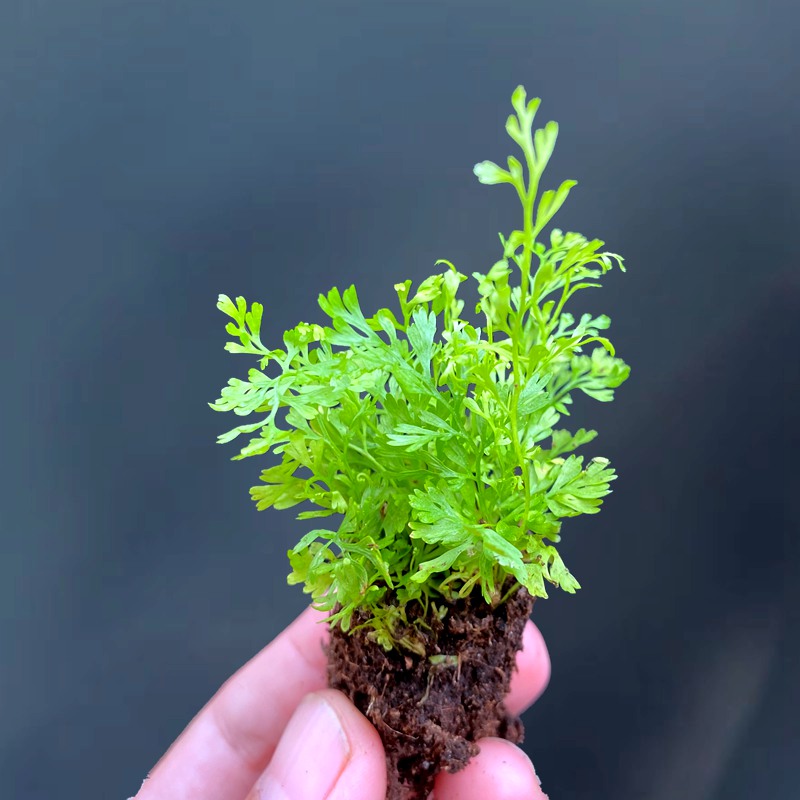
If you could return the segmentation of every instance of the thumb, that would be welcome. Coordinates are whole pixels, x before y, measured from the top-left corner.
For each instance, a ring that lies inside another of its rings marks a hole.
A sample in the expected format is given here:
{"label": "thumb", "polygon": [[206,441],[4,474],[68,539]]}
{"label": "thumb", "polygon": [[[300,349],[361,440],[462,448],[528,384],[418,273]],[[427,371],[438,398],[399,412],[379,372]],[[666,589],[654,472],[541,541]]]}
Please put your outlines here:
{"label": "thumb", "polygon": [[284,731],[271,762],[254,787],[247,800],[384,800],[386,793],[386,764],[384,750],[376,730],[342,693],[334,690],[325,690],[307,695],[297,708]]}

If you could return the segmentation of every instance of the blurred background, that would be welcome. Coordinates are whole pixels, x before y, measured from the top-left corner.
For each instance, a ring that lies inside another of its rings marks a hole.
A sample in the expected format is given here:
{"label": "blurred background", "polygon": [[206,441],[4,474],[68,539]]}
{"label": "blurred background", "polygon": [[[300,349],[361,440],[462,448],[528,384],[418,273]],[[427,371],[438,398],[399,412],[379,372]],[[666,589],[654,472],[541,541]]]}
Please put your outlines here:
{"label": "blurred background", "polygon": [[230,463],[235,448],[216,446],[215,437],[235,422],[207,408],[230,375],[242,375],[250,362],[224,353],[224,318],[214,307],[220,291],[265,302],[267,343],[298,320],[318,321],[317,292],[356,282],[365,310],[388,302],[394,282],[428,276],[437,257],[451,259],[463,273],[486,269],[499,255],[497,233],[518,225],[514,192],[477,184],[471,165],[512,153],[503,125],[516,84],[543,98],[540,120],[558,119],[562,130],[546,183],[580,180],[557,219],[560,227],[599,237],[627,259],[628,274],[612,273],[588,302],[613,318],[612,338],[634,371],[613,405],[579,404],[572,421],[601,431],[592,453],[611,457],[621,476],[601,516],[565,524],[564,555],[584,590],[537,603],[534,616],[550,645],[554,673],[547,694],[526,716],[528,750],[552,799],[631,798],[702,800],[797,797],[800,693],[800,590],[798,418],[800,307],[797,11],[789,1],[553,2],[211,2],[207,0],[8,0],[0,5],[0,259],[4,353],[0,592],[0,785],[4,796],[27,800],[129,797],[161,753],[221,682],[302,610],[305,596],[285,584],[286,549],[309,526],[286,513],[257,513],[247,496],[261,466],[254,460]]}

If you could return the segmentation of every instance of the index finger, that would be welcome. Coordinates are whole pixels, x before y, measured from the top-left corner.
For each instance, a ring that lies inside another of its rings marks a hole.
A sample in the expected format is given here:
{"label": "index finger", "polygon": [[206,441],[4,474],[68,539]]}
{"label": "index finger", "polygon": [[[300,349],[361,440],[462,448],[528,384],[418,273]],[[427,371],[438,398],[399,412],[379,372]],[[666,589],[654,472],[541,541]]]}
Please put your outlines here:
{"label": "index finger", "polygon": [[551,671],[549,654],[543,637],[537,626],[529,619],[523,632],[522,648],[516,655],[516,669],[512,675],[509,695],[505,699],[505,705],[513,714],[520,714],[525,710],[543,693],[549,682]]}
{"label": "index finger", "polygon": [[137,795],[135,800],[243,800],[272,757],[283,730],[303,696],[326,687],[326,657],[323,646],[327,636],[327,625],[320,624],[326,615],[308,608],[290,626],[227,681],[184,731],[157,765]]}

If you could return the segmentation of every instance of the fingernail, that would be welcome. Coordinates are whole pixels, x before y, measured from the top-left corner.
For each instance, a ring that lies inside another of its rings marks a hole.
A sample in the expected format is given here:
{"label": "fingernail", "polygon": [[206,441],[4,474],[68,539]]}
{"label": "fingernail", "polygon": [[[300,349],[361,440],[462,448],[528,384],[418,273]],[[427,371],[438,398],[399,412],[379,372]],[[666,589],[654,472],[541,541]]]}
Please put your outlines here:
{"label": "fingernail", "polygon": [[[530,764],[533,775],[537,782],[541,790],[542,782],[540,777],[539,777],[534,765],[528,756],[525,754]],[[542,790],[542,797],[547,798],[547,797]]]}
{"label": "fingernail", "polygon": [[270,764],[259,783],[257,797],[261,800],[324,800],[333,788],[346,765],[350,755],[350,746],[338,715],[330,704],[321,696],[313,694],[305,698],[295,712],[285,730]]}
{"label": "fingernail", "polygon": [[541,787],[542,783],[540,779],[533,763],[528,755],[520,749],[522,754],[525,758],[530,766],[531,771],[539,786]]}
{"label": "fingernail", "polygon": [[533,763],[527,753],[523,750],[504,739],[492,737],[485,741],[499,742],[504,748],[509,748],[510,752],[513,752],[515,756],[523,760],[528,766],[539,787],[541,787],[542,783],[537,773]]}

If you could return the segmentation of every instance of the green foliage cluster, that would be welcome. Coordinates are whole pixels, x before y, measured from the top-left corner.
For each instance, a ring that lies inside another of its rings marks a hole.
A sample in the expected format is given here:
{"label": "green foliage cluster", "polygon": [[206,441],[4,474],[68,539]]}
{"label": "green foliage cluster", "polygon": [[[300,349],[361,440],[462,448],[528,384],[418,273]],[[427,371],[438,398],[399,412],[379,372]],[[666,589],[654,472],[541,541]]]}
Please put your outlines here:
{"label": "green foliage cluster", "polygon": [[233,320],[225,328],[234,339],[225,349],[258,357],[246,380],[231,379],[212,408],[258,418],[219,437],[224,443],[242,434],[254,434],[237,458],[273,453],[277,458],[250,492],[259,509],[283,509],[306,503],[298,518],[333,518],[336,523],[309,531],[290,552],[290,583],[302,583],[318,608],[335,611],[334,620],[348,631],[355,609],[367,609],[374,637],[386,647],[420,648],[414,637],[397,638],[409,603],[416,601],[438,614],[448,601],[479,589],[487,603],[496,604],[522,585],[535,596],[547,597],[546,582],[573,593],[579,586],[555,548],[563,518],[596,513],[615,475],[604,457],[587,461],[572,452],[593,440],[597,432],[581,428],[573,433],[556,427],[577,391],[606,402],[630,372],[603,334],[611,322],[605,315],[573,317],[564,306],[577,291],[599,285],[596,280],[623,259],[602,250],[603,241],[553,229],[546,244],[538,238],[567,197],[574,180],[539,195],[539,182],[558,135],[555,121],[534,132],[533,122],[539,103],[518,86],[506,130],[522,150],[524,162],[509,156],[506,170],[487,160],[475,166],[476,177],[484,184],[511,183],[523,206],[523,228],[500,237],[504,255],[486,274],[474,273],[481,326],[464,317],[459,288],[467,278],[450,263],[412,290],[411,280],[396,284],[397,312],[385,307],[366,317],[353,287],[319,296],[319,306],[330,321],[325,325],[301,323],[284,334],[282,348],[270,349],[259,339],[263,306],[221,296],[218,307]]}

